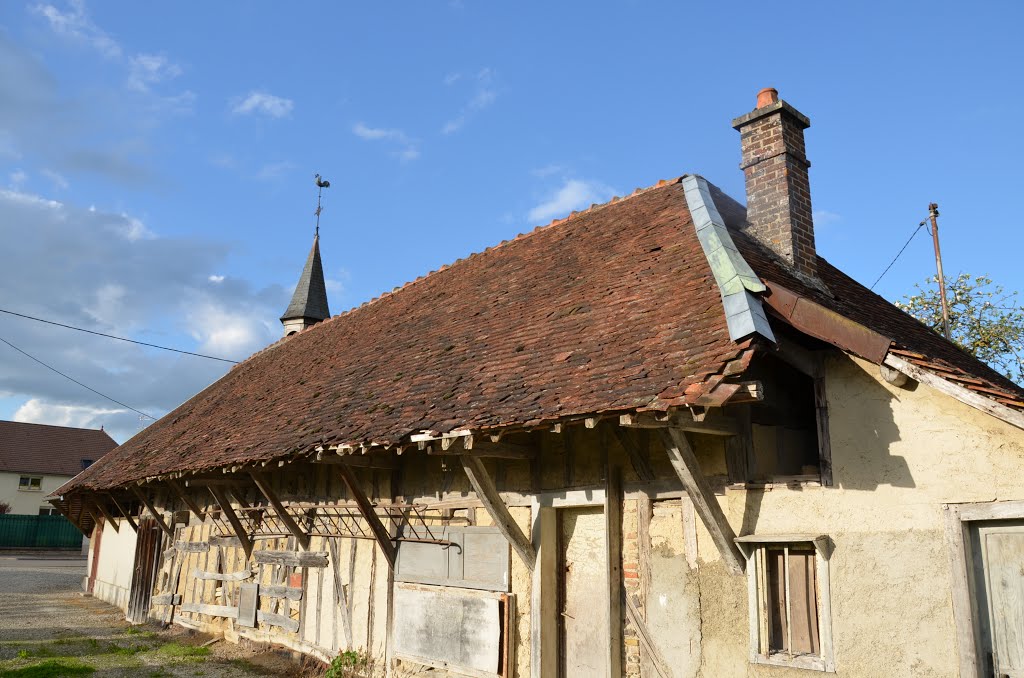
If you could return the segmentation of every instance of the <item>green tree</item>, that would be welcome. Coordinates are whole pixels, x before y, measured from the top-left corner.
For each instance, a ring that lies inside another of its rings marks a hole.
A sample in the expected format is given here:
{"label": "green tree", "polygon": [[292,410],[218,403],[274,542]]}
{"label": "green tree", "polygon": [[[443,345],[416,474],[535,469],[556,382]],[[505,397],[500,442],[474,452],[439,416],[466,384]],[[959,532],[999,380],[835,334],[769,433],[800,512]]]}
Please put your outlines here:
{"label": "green tree", "polygon": [[[955,279],[946,278],[946,287],[952,340],[961,347],[1017,383],[1021,383],[1024,376],[1024,311],[1017,303],[1017,292],[1007,292],[986,276],[972,276],[961,272]],[[905,296],[903,301],[896,302],[897,306],[941,334],[943,330],[942,310],[936,275],[925,280],[925,285],[916,285],[917,293]]]}

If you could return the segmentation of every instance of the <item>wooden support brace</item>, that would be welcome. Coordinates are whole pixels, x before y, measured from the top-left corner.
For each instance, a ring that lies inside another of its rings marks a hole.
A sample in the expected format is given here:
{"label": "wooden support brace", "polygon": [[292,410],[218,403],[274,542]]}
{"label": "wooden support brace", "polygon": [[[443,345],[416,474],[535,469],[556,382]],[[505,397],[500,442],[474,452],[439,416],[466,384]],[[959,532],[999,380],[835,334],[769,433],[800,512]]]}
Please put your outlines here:
{"label": "wooden support brace", "polygon": [[114,496],[112,494],[108,495],[115,506],[128,523],[132,530],[136,532],[138,531],[138,526],[128,511],[126,511]]}
{"label": "wooden support brace", "polygon": [[173,540],[174,535],[174,531],[166,522],[161,514],[157,511],[152,503],[146,495],[136,486],[132,486],[131,490],[150,513],[163,531]]}
{"label": "wooden support brace", "polygon": [[463,468],[479,499],[486,509],[495,525],[502,533],[531,572],[535,569],[536,552],[532,544],[512,517],[507,507],[502,500],[493,481],[488,474],[482,462],[479,458],[463,454],[460,458]]}
{"label": "wooden support brace", "polygon": [[205,520],[205,512],[189,497],[185,488],[177,480],[169,479],[166,482],[171,489],[177,496],[200,521]]}
{"label": "wooden support brace", "polygon": [[706,478],[700,469],[697,459],[684,432],[674,428],[660,429],[662,441],[674,469],[691,499],[695,509],[719,550],[727,568],[733,575],[741,575],[744,571],[744,560],[734,541],[736,535],[729,524]]}
{"label": "wooden support brace", "polygon": [[636,440],[620,426],[612,426],[611,429],[616,438],[627,454],[634,470],[641,481],[649,482],[654,480],[655,475],[650,465],[649,461],[644,454]]}
{"label": "wooden support brace", "polygon": [[302,530],[289,513],[277,496],[267,479],[259,471],[251,470],[250,474],[259,490],[267,499],[273,507],[278,517],[295,538],[303,550],[308,550],[310,542],[310,536]]}
{"label": "wooden support brace", "polygon": [[366,496],[353,472],[349,467],[342,465],[337,468],[340,475],[357,505],[362,516],[371,530],[378,545],[388,561],[389,567],[393,570],[396,560],[396,549],[387,530],[375,512],[374,507]]}
{"label": "wooden support brace", "polygon": [[209,486],[208,488],[227,518],[241,544],[247,560],[251,556],[253,548],[253,542],[249,537],[244,528],[238,516],[224,492],[223,489],[217,486]]}
{"label": "wooden support brace", "polygon": [[111,525],[116,532],[119,532],[119,526],[118,524],[102,501],[101,502],[98,497],[94,504],[103,517],[106,523]]}

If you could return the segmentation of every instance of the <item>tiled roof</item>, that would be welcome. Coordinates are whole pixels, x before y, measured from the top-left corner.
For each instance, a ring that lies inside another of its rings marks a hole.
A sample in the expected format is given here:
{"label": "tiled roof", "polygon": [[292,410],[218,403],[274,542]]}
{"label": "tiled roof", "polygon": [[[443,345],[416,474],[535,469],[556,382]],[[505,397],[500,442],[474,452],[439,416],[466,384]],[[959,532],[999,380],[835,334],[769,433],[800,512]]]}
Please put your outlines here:
{"label": "tiled roof", "polygon": [[105,431],[98,430],[6,421],[0,421],[0,472],[43,474],[73,476],[83,470],[83,460],[97,461],[118,445]]}
{"label": "tiled roof", "polygon": [[751,356],[748,342],[730,342],[718,291],[690,219],[682,187],[677,180],[581,213],[457,262],[377,299],[281,341],[232,369],[226,376],[122,445],[107,462],[87,471],[74,484],[106,488],[148,476],[280,457],[327,443],[397,443],[422,430],[487,429],[514,425],[525,426],[594,413],[665,407],[728,395],[721,373],[731,361],[730,373],[741,371]]}

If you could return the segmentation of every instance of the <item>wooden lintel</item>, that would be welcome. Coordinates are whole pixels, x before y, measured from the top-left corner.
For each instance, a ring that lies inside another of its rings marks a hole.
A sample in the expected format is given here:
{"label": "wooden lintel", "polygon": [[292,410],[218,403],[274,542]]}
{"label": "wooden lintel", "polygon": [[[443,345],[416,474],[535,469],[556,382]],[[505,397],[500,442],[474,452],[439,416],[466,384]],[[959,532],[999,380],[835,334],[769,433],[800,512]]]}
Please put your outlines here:
{"label": "wooden lintel", "polygon": [[138,531],[138,526],[128,511],[124,509],[115,496],[109,493],[108,495],[115,506],[128,523],[132,530],[136,532]]}
{"label": "wooden lintel", "polygon": [[232,506],[230,501],[221,487],[215,486],[209,486],[208,488],[227,518],[236,536],[240,541],[247,560],[251,555],[253,548],[253,542],[245,530],[237,514]]}
{"label": "wooden lintel", "polygon": [[820,376],[822,371],[821,359],[818,354],[803,347],[783,336],[777,335],[777,341],[778,351],[773,354],[807,376],[814,378]]}
{"label": "wooden lintel", "polygon": [[727,568],[734,576],[743,574],[745,565],[743,557],[734,541],[736,536],[701,469],[684,431],[674,428],[660,430],[663,444],[673,467],[690,497],[695,509],[719,550]]}
{"label": "wooden lintel", "polygon": [[117,522],[99,497],[93,502],[103,517],[106,523],[110,524],[116,532],[119,532],[119,526]]}
{"label": "wooden lintel", "polygon": [[612,426],[611,429],[616,438],[627,454],[631,464],[638,477],[642,481],[654,481],[655,475],[648,459],[644,452],[640,447],[633,434],[624,430],[619,426]]}
{"label": "wooden lintel", "polygon": [[362,516],[371,530],[377,543],[388,562],[389,566],[393,571],[396,561],[396,550],[390,535],[377,515],[373,506],[363,491],[361,486],[352,469],[344,465],[339,465],[338,470],[340,475],[357,505]]}
{"label": "wooden lintel", "polygon": [[475,456],[466,454],[459,457],[464,470],[480,501],[488,512],[492,520],[530,571],[534,571],[536,560],[536,551],[519,526],[512,517],[509,510],[501,498],[492,479],[487,472],[481,460]]}
{"label": "wooden lintel", "polygon": [[659,418],[647,413],[621,415],[619,424],[623,427],[632,428],[666,429],[673,428],[682,431],[712,435],[729,436],[741,433],[741,428],[735,419],[712,412],[706,413],[699,422],[688,413],[682,411],[667,418]]}
{"label": "wooden lintel", "polygon": [[485,457],[509,459],[531,459],[535,457],[538,451],[536,447],[529,445],[521,445],[503,442],[492,442],[480,440],[474,442],[471,449],[466,449],[461,446],[452,446],[447,449],[433,447],[428,450],[428,454],[433,456],[444,455],[466,455],[476,457]]}
{"label": "wooden lintel", "polygon": [[392,470],[397,467],[397,460],[394,454],[390,454],[372,453],[368,454],[330,454],[325,452],[317,461],[316,463],[333,465],[342,464],[349,466]]}
{"label": "wooden lintel", "polygon": [[177,480],[171,479],[167,479],[167,484],[171,489],[173,493],[177,496],[200,521],[205,520],[205,512],[198,506],[194,500],[188,496],[187,491]]}
{"label": "wooden lintel", "polygon": [[244,485],[246,481],[233,477],[196,477],[192,478],[186,478],[185,483],[186,487],[208,487],[219,486],[217,487]]}
{"label": "wooden lintel", "polygon": [[310,541],[310,536],[302,530],[289,513],[277,496],[270,484],[262,474],[255,470],[251,470],[250,474],[259,490],[263,494],[273,507],[278,517],[281,521],[296,539],[303,550],[308,550]]}
{"label": "wooden lintel", "polygon": [[174,531],[166,522],[163,517],[156,509],[153,504],[145,494],[136,486],[132,486],[131,490],[150,513],[164,532],[173,539],[174,535]]}

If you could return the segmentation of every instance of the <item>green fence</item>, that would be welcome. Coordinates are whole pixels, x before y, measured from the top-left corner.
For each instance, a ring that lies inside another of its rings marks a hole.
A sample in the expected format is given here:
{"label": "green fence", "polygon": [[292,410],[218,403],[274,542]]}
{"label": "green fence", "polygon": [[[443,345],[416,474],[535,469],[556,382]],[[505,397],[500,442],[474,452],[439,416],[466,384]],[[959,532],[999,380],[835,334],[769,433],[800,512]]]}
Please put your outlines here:
{"label": "green fence", "polygon": [[82,543],[82,535],[74,525],[62,515],[12,515],[0,515],[0,548],[71,548],[80,547]]}

